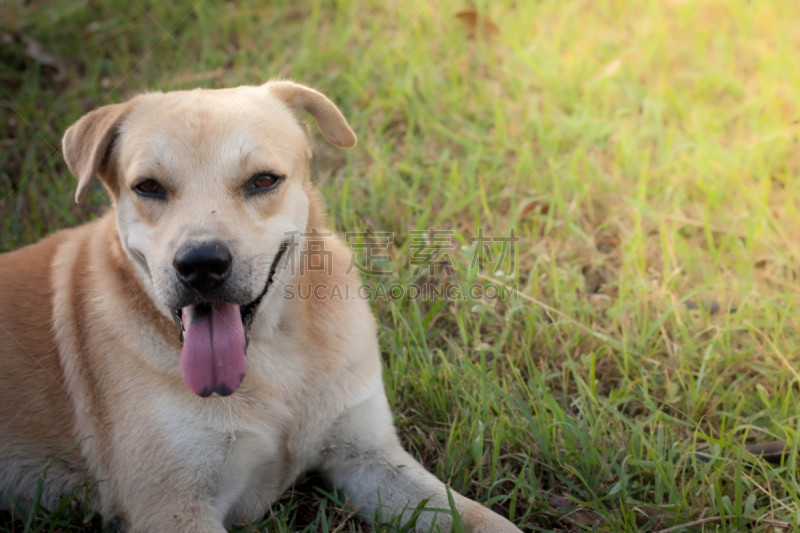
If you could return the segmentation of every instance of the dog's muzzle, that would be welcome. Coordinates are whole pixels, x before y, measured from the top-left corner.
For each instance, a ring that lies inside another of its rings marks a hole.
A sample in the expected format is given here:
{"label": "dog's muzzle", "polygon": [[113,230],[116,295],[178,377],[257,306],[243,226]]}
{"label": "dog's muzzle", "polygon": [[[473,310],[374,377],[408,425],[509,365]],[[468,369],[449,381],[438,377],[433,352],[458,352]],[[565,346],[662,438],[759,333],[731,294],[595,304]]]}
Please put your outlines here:
{"label": "dog's muzzle", "polygon": [[[279,263],[289,245],[284,241],[273,259],[265,286],[256,299],[244,305],[236,303],[214,300],[202,301],[174,309],[173,315],[179,328],[179,337],[182,345],[180,363],[181,375],[191,390],[200,396],[206,397],[216,392],[221,396],[228,396],[236,390],[243,380],[247,365],[246,351],[249,331],[259,305],[271,287]],[[176,253],[173,265],[179,280],[199,295],[212,294],[223,285],[230,275],[233,259],[227,246],[219,241],[212,241],[198,246],[182,248]]]}

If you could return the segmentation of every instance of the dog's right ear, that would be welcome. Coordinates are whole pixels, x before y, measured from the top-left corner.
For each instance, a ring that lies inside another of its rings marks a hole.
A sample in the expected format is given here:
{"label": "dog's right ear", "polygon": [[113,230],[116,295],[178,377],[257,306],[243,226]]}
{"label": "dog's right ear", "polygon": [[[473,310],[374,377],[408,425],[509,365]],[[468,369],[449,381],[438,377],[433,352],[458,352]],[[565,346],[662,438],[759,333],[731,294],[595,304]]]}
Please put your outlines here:
{"label": "dog's right ear", "polygon": [[131,109],[131,102],[116,104],[110,104],[89,112],[66,130],[62,141],[63,155],[68,167],[78,181],[75,197],[75,202],[80,202],[85,195],[92,179],[97,174],[107,157],[119,124]]}

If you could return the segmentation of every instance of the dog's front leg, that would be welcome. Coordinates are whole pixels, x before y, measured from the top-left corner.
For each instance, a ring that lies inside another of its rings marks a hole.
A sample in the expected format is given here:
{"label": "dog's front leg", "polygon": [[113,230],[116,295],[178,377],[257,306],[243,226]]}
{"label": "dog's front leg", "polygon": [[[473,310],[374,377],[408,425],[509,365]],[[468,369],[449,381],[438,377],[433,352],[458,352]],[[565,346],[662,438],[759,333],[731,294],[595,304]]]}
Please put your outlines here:
{"label": "dog's front leg", "polygon": [[[151,532],[176,533],[183,532],[222,533],[226,531],[209,497],[197,493],[203,491],[199,483],[193,487],[180,483],[170,482],[165,472],[151,472],[151,483],[138,485],[137,480],[123,481],[127,485],[119,487],[118,497],[122,511],[119,516],[122,523],[120,529],[126,533],[144,533]],[[181,474],[169,473],[179,481]],[[139,472],[144,473],[145,468]]]}
{"label": "dog's front leg", "polygon": [[[323,450],[322,473],[332,481],[334,485],[343,490],[362,516],[372,519],[378,511],[383,519],[401,515],[403,525],[416,516],[415,527],[416,531],[449,531],[452,524],[450,500],[446,486],[403,450],[396,435],[385,394],[382,390],[371,398],[352,408],[336,422]],[[520,531],[512,523],[485,507],[451,490],[450,493],[466,530],[472,532],[511,533]],[[425,509],[418,512],[423,504]]]}
{"label": "dog's front leg", "polygon": [[149,509],[149,515],[147,510],[133,514],[128,521],[127,527],[122,528],[125,533],[168,532],[182,532],[225,533],[226,531],[221,522],[213,516],[213,509],[210,505],[194,502],[173,500],[166,503],[162,501]]}
{"label": "dog's front leg", "polygon": [[[128,533],[144,533],[148,532],[175,533],[184,532],[225,533],[223,520],[227,507],[221,507],[219,495],[222,467],[226,453],[225,438],[216,434],[210,434],[183,419],[175,418],[172,425],[163,426],[164,431],[144,436],[129,434],[119,437],[111,461],[114,470],[107,480],[98,484],[111,511],[108,516],[118,515],[123,523],[122,530]],[[145,427],[141,420],[128,419],[132,428]],[[137,415],[147,416],[153,425],[155,416],[144,410]]]}

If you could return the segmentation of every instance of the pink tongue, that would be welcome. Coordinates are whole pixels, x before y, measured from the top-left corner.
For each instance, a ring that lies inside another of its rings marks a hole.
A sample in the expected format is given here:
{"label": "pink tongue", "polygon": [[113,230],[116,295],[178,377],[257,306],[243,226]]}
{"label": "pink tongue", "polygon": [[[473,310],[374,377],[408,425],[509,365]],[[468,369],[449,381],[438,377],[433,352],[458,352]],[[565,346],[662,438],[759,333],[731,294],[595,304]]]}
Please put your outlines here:
{"label": "pink tongue", "polygon": [[239,305],[224,303],[214,303],[184,307],[182,311],[182,319],[185,330],[180,362],[181,375],[191,390],[200,396],[205,397],[215,392],[222,396],[230,395],[238,388],[244,376],[247,367],[245,334]]}

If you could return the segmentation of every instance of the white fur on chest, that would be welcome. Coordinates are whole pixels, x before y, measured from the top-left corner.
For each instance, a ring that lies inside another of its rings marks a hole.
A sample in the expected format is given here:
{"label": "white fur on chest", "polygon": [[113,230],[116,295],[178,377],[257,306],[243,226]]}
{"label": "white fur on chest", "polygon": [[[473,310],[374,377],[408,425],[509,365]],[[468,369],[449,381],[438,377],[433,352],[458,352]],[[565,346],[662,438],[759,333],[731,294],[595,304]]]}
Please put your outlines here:
{"label": "white fur on chest", "polygon": [[282,493],[295,475],[288,452],[287,430],[291,416],[286,406],[274,405],[267,409],[260,410],[258,419],[249,411],[242,415],[242,405],[233,406],[234,398],[197,399],[208,404],[189,410],[174,404],[160,409],[157,415],[171,462],[201,490],[206,492],[215,509],[219,521],[229,524],[241,518],[260,518],[268,505]]}
{"label": "white fur on chest", "polygon": [[243,518],[250,519],[258,519],[264,513],[266,506],[278,498],[285,489],[284,485],[290,480],[285,469],[289,466],[285,451],[275,439],[273,435],[245,433],[229,441],[225,460],[221,472],[218,489],[213,501],[220,518],[224,522],[229,524]]}

